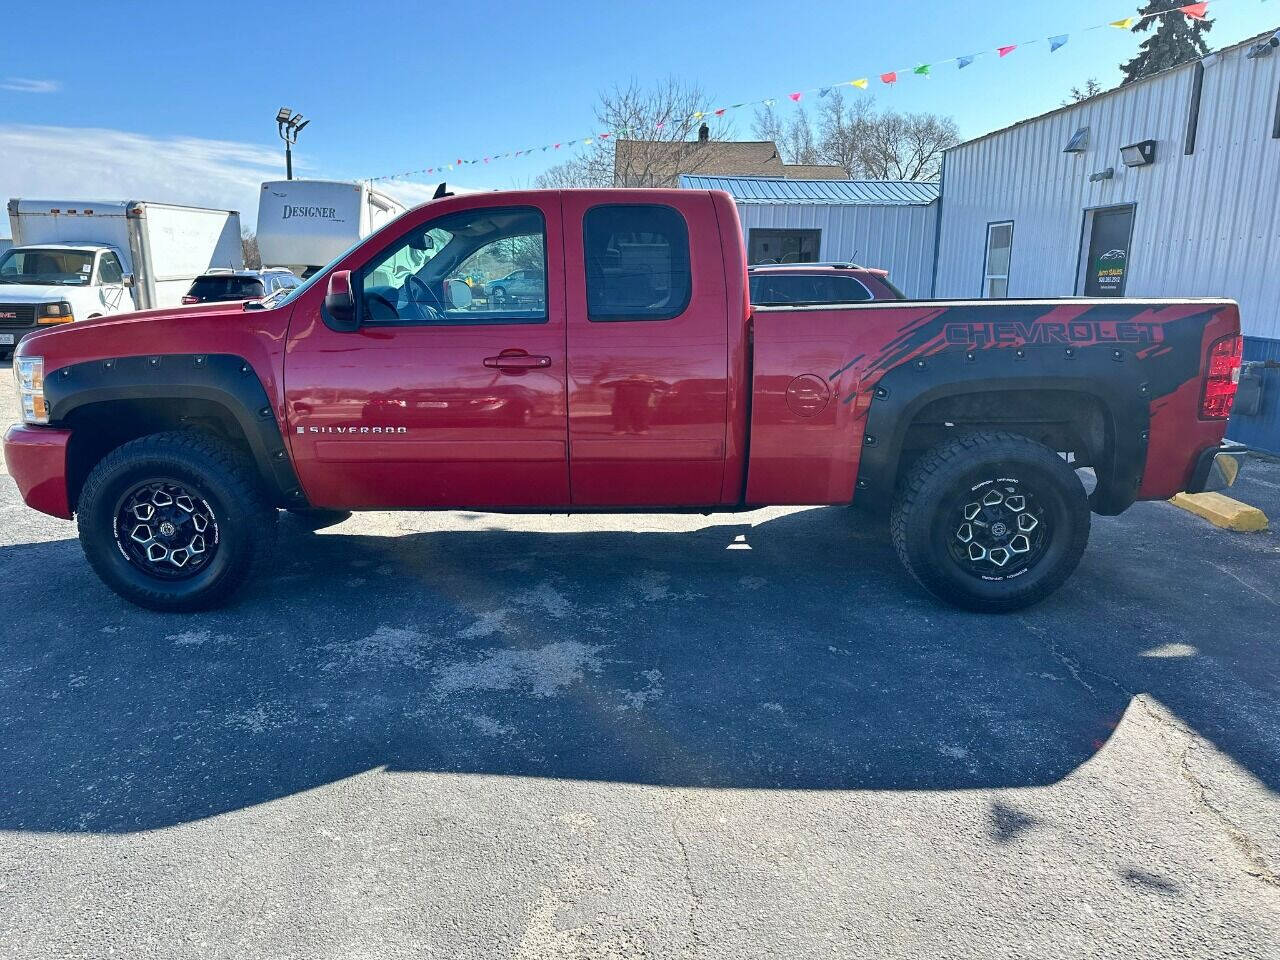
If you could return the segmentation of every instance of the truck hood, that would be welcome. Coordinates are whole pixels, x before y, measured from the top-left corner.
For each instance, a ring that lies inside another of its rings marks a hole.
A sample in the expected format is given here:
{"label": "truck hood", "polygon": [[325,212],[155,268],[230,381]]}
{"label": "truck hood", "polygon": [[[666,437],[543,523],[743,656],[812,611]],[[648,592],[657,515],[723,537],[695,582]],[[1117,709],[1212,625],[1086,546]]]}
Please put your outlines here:
{"label": "truck hood", "polygon": [[63,285],[36,285],[0,283],[0,302],[13,304],[44,303],[68,299],[69,291],[80,289],[84,287],[71,287]]}
{"label": "truck hood", "polygon": [[157,353],[191,353],[218,352],[220,339],[232,333],[270,325],[288,310],[245,311],[241,302],[201,304],[111,315],[59,325],[30,334],[21,341],[19,352],[28,356],[36,355],[78,357],[84,353],[97,354],[104,357]]}

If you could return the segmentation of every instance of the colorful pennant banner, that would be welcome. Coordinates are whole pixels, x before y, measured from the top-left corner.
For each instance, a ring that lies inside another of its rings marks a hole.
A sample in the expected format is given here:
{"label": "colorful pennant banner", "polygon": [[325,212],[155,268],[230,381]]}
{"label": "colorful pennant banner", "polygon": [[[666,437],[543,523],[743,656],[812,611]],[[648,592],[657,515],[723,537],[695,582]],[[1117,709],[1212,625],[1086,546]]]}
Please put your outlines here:
{"label": "colorful pennant banner", "polygon": [[[617,130],[576,137],[506,153],[485,155],[474,159],[456,158],[454,163],[447,163],[369,178],[369,182],[402,179],[420,175],[442,174],[467,165],[486,164],[507,158],[517,158],[537,152],[557,151],[606,142],[611,139],[638,137],[662,131],[669,121],[662,121],[653,125],[651,130]],[[1043,42],[1048,44],[1051,53],[1068,44],[1072,34],[1060,34],[1045,38],[1000,45],[992,49],[930,63],[921,63],[909,70],[892,70],[877,75],[882,85],[897,85],[901,72],[931,78],[933,68],[953,62],[959,70],[969,66],[979,57],[995,53],[998,59],[1003,59],[1019,48]],[[1172,9],[1143,15],[1134,15],[1079,30],[1077,34],[1102,28],[1129,29],[1139,22],[1159,16],[1179,13],[1193,20],[1203,20],[1207,15],[1210,3],[1222,0],[1201,0]],[[863,77],[809,89],[794,91],[785,95],[788,100],[799,104],[807,93],[815,93],[821,98],[828,97],[841,87],[848,86],[864,91],[869,89],[869,78]],[[730,111],[759,106],[770,108],[777,102],[777,97],[743,102],[705,111],[698,111],[681,120],[701,121],[708,116],[722,118]]]}

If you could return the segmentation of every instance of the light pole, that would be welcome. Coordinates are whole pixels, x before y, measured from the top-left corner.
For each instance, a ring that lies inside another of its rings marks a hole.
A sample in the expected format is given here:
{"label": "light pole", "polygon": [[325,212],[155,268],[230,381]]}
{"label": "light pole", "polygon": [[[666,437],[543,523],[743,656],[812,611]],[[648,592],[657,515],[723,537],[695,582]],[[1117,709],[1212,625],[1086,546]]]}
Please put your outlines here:
{"label": "light pole", "polygon": [[281,107],[277,114],[278,134],[285,144],[286,150],[286,169],[287,179],[292,180],[292,167],[291,146],[296,144],[298,135],[305,126],[309,124],[310,120],[304,120],[300,113],[294,114],[289,107]]}

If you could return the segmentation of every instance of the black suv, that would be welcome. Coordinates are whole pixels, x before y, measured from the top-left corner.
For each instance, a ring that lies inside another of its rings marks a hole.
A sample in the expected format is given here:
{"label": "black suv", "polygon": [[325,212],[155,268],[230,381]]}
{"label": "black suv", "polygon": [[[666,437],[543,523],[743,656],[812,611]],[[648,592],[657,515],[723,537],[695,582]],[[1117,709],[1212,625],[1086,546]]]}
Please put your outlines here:
{"label": "black suv", "polygon": [[253,300],[268,296],[280,290],[291,290],[302,282],[290,271],[284,268],[265,268],[261,270],[213,270],[196,278],[188,292],[182,299],[183,304]]}

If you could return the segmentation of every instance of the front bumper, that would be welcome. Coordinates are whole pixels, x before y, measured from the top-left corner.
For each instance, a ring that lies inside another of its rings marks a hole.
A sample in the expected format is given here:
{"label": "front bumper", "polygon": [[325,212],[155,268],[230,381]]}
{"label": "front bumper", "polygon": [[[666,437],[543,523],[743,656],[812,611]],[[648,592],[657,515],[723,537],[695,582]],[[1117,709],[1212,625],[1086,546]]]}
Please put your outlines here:
{"label": "front bumper", "polygon": [[43,329],[50,329],[46,326],[33,325],[20,327],[0,327],[0,356],[12,354],[24,337]]}
{"label": "front bumper", "polygon": [[72,517],[67,488],[67,450],[72,431],[48,427],[14,424],[5,433],[3,441],[4,456],[8,471],[16,483],[24,501],[32,508],[59,518],[68,519]]}
{"label": "front bumper", "polygon": [[1195,493],[1220,491],[1233,485],[1244,461],[1252,452],[1247,446],[1226,441],[1222,445],[1203,451],[1198,458],[1186,492]]}

